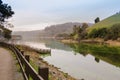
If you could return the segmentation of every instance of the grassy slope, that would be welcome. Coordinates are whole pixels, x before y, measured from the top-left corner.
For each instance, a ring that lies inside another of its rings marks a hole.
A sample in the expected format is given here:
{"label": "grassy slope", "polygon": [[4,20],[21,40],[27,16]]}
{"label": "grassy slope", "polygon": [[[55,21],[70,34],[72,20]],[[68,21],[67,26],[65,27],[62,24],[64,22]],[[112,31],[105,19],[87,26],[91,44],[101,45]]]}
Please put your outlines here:
{"label": "grassy slope", "polygon": [[88,28],[88,33],[92,31],[93,29],[97,29],[105,27],[111,27],[113,24],[120,23],[120,14],[117,14],[113,15],[103,20],[98,23],[93,25],[93,26]]}

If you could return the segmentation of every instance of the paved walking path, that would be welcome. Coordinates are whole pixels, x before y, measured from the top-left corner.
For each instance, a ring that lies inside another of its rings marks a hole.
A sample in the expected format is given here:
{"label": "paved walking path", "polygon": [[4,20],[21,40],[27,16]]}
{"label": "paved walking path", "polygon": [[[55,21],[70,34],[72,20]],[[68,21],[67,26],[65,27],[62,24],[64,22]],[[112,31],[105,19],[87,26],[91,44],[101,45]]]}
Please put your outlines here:
{"label": "paved walking path", "polygon": [[13,80],[13,75],[14,75],[13,71],[14,73],[14,70],[13,67],[14,69],[13,64],[13,58],[9,51],[8,51],[5,49],[0,47],[0,80]]}
{"label": "paved walking path", "polygon": [[9,51],[5,49],[0,47],[0,80],[15,80],[15,64],[14,59],[12,55]]}

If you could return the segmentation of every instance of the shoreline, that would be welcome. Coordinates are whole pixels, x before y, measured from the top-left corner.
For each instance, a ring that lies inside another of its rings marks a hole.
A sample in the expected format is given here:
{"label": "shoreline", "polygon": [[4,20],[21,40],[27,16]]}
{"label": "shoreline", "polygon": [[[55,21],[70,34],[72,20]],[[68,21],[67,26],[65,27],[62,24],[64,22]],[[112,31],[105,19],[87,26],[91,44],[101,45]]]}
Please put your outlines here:
{"label": "shoreline", "polygon": [[[25,55],[30,55],[30,60],[32,61],[32,65],[35,69],[37,65],[38,66],[42,66],[50,68],[49,69],[49,80],[78,80],[76,79],[67,73],[64,72],[60,70],[61,69],[54,66],[55,65],[50,64],[46,61],[44,61],[40,54],[41,53],[38,53],[35,51],[30,48],[32,47],[21,45],[17,45],[18,48],[22,50],[23,50]],[[37,70],[36,68],[35,70]],[[82,80],[81,78],[80,80]]]}
{"label": "shoreline", "polygon": [[[80,43],[84,43],[97,44],[103,44],[113,46],[120,46],[120,41],[114,40],[115,41],[111,40],[105,41],[102,39],[83,39],[85,40],[81,40]],[[62,40],[60,40],[60,42],[68,44],[72,43],[75,44],[79,43],[80,42],[70,39],[65,39],[67,40],[64,39]]]}

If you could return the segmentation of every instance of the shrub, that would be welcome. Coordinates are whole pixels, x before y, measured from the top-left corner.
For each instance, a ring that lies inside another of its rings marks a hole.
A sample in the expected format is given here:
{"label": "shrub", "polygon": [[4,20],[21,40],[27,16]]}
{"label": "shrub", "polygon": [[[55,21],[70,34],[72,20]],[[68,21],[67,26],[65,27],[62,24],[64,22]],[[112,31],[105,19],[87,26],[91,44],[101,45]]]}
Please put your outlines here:
{"label": "shrub", "polygon": [[110,28],[108,29],[107,33],[106,38],[109,39],[115,40],[120,37],[120,24],[115,24]]}
{"label": "shrub", "polygon": [[109,40],[110,39],[115,40],[120,37],[120,23],[118,24],[114,24],[112,27],[108,28],[107,28],[93,29],[88,36],[91,38],[104,38],[104,40]]}

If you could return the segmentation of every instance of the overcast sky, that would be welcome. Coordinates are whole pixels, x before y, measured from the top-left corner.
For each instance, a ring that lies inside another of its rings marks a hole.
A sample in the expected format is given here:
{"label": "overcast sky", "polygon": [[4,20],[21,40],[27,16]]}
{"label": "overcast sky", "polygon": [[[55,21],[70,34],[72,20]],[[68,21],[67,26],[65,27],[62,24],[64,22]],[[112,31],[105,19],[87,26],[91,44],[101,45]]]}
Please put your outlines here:
{"label": "overcast sky", "polygon": [[15,13],[15,15],[9,20],[14,26],[13,30],[19,31],[20,30],[34,30],[43,29],[47,26],[54,24],[58,24],[68,22],[87,22],[94,23],[94,19],[97,17],[100,17],[100,19],[103,19],[114,14],[119,11],[120,11],[120,0],[3,0],[4,3],[8,3],[12,8]]}

